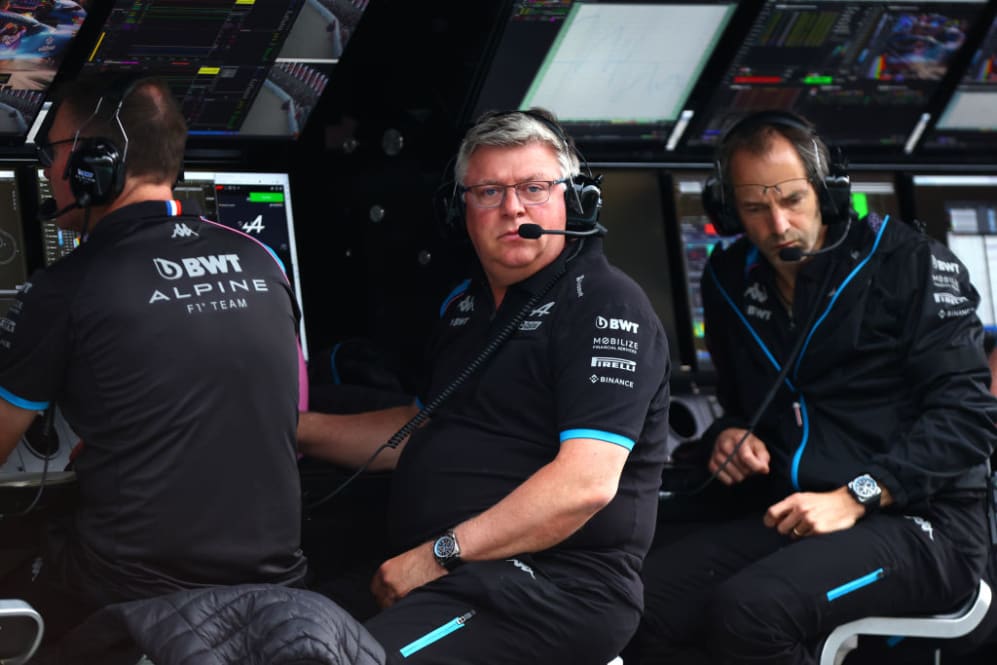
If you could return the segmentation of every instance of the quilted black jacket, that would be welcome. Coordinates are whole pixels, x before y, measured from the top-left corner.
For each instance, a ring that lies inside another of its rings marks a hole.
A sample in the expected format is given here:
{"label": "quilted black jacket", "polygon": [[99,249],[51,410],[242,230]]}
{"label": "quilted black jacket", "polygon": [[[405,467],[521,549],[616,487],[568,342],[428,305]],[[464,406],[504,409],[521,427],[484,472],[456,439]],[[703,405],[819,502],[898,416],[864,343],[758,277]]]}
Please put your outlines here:
{"label": "quilted black jacket", "polygon": [[273,585],[256,584],[181,591],[164,596],[112,605],[96,613],[63,640],[57,653],[41,655],[31,662],[41,665],[136,665],[142,653],[156,665],[384,665],[384,651],[364,627],[331,600],[315,592]]}

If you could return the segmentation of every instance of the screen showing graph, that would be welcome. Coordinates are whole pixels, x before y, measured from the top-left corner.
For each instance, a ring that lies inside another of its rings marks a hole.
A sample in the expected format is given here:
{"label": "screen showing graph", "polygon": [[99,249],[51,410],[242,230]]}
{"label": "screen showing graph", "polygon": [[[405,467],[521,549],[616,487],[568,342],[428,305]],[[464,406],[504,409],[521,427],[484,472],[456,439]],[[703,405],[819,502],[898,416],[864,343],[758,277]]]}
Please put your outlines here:
{"label": "screen showing graph", "polygon": [[809,118],[827,141],[842,146],[883,147],[895,152],[898,147],[911,148],[930,120],[927,109],[974,22],[987,7],[984,1],[923,2],[766,0],[704,111],[689,128],[687,146],[713,146],[735,120],[748,112],[765,109],[791,110]]}
{"label": "screen showing graph", "polygon": [[656,2],[638,3],[520,0],[515,3],[493,57],[487,69],[474,108],[475,117],[488,110],[523,109],[540,106],[554,112],[570,134],[594,156],[622,145],[664,147],[682,114],[690,94],[737,6],[732,2]]}

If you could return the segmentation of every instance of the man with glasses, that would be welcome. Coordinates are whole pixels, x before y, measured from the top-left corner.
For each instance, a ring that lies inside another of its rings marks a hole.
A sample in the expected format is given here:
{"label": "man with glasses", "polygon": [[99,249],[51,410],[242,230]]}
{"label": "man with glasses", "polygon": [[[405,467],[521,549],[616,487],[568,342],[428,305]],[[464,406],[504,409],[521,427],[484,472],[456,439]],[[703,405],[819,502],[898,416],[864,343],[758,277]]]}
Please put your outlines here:
{"label": "man with glasses", "polygon": [[989,458],[994,446],[997,403],[988,390],[989,372],[982,350],[982,327],[975,313],[978,297],[962,264],[943,246],[896,219],[853,219],[842,174],[830,168],[827,148],[804,119],[786,113],[770,112],[747,117],[728,132],[718,148],[717,194],[707,187],[704,203],[721,225],[739,224],[743,237],[711,254],[701,282],[707,343],[716,367],[718,399],[725,413],[702,436],[703,463],[728,489],[715,496],[738,501],[724,522],[708,524],[679,540],[662,537],[645,564],[646,611],[638,638],[642,664],[725,663],[810,664],[819,639],[838,625],[864,616],[939,613],[960,604],[978,585],[990,541],[985,504]]}
{"label": "man with glasses", "polygon": [[[369,587],[383,610],[365,624],[395,663],[605,663],[614,658],[636,628],[643,596],[638,572],[652,534],[667,434],[668,350],[664,331],[645,294],[633,281],[607,263],[594,225],[577,230],[567,227],[568,209],[578,207],[571,178],[579,172],[579,158],[552,115],[537,110],[486,114],[467,132],[455,163],[457,208],[478,260],[479,271],[446,298],[431,352],[432,368],[421,398],[434,409],[430,418],[399,445],[375,456],[370,469],[393,469],[388,535],[397,554],[380,565]],[[304,453],[359,468],[417,412],[414,406],[354,416],[302,413],[298,437]]]}
{"label": "man with glasses", "polygon": [[123,90],[98,77],[70,82],[57,105],[47,140],[39,144],[39,157],[50,183],[59,224],[83,233],[81,247],[31,278],[0,328],[0,462],[6,459],[38,412],[56,404],[83,443],[73,452],[80,497],[70,513],[48,523],[41,556],[0,581],[1,596],[27,599],[44,617],[46,640],[53,641],[102,606],[184,590],[240,583],[300,584],[307,565],[300,549],[300,494],[295,437],[298,408],[297,310],[289,285],[275,256],[253,239],[184,210],[171,191],[180,169],[186,137],[186,122],[167,85],[159,79],[139,79]]}

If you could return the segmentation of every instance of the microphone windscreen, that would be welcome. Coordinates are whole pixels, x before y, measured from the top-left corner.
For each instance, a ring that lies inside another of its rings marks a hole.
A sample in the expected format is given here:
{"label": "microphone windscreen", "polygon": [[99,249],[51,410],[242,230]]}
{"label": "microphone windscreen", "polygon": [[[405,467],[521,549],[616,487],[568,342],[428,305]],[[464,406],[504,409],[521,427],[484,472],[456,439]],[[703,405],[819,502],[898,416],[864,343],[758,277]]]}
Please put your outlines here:
{"label": "microphone windscreen", "polygon": [[794,262],[802,260],[804,253],[799,247],[787,247],[779,250],[779,259],[785,262]]}
{"label": "microphone windscreen", "polygon": [[46,198],[39,204],[38,215],[39,220],[45,221],[52,219],[56,216],[57,208],[57,201],[53,198]]}
{"label": "microphone windscreen", "polygon": [[544,234],[544,230],[540,225],[527,223],[529,224],[523,224],[518,227],[518,235],[523,238],[532,239],[538,239]]}

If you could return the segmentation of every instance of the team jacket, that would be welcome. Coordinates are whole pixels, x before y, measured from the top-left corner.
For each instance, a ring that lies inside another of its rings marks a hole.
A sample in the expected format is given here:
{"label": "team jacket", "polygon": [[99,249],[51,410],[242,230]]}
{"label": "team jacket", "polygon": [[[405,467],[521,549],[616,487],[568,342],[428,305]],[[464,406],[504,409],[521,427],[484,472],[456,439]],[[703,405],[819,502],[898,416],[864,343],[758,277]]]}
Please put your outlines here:
{"label": "team jacket", "polygon": [[[982,347],[983,329],[975,312],[979,299],[964,266],[947,248],[898,220],[869,217],[853,224],[841,247],[808,260],[799,270],[791,316],[779,301],[772,267],[746,237],[712,254],[702,280],[707,342],[717,368],[718,398],[726,414],[707,431],[703,441],[710,445],[725,427],[743,427],[753,418],[800,335],[804,335],[800,352],[755,430],[772,455],[770,475],[782,491],[828,491],[867,471],[891,492],[898,508],[920,504],[932,496],[956,489],[984,487],[988,459],[994,448],[997,403],[988,391],[989,371]],[[828,243],[845,231],[839,227],[829,228]]]}

